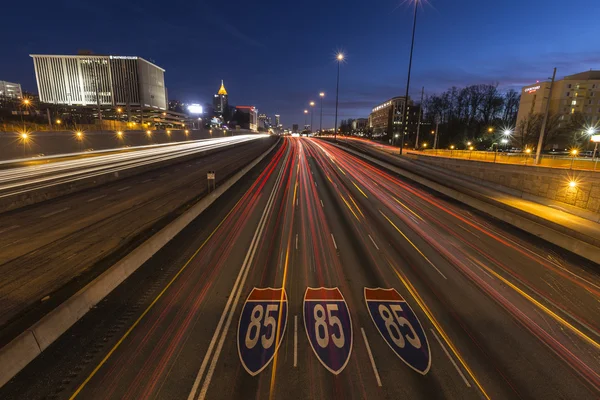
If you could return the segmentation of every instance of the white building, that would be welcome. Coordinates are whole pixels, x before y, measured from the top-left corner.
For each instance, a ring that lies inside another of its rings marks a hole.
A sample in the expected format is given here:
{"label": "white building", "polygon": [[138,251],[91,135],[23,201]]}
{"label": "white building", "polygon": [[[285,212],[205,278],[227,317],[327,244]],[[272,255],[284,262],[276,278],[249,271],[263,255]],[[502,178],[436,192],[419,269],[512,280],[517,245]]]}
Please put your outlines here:
{"label": "white building", "polygon": [[5,81],[0,81],[0,97],[14,98],[18,99],[22,98],[22,94],[21,85],[17,83],[13,83]]}
{"label": "white building", "polygon": [[40,101],[53,104],[101,106],[124,106],[128,105],[148,109],[167,110],[167,95],[164,79],[165,70],[137,56],[63,55],[29,55],[33,58]]}

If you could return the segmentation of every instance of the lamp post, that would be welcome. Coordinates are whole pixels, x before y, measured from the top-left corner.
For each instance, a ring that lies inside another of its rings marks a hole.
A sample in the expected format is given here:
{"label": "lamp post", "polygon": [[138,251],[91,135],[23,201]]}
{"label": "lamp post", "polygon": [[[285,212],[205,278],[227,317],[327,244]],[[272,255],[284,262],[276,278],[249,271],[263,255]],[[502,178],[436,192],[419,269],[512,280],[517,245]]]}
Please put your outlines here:
{"label": "lamp post", "polygon": [[306,128],[307,122],[307,118],[308,110],[304,110],[304,117],[305,115],[304,121],[304,123],[303,132]]}
{"label": "lamp post", "polygon": [[337,140],[337,125],[338,111],[339,89],[340,64],[344,59],[344,54],[342,53],[338,53],[336,57],[338,63],[337,74],[336,95],[335,119],[334,128],[334,140]]}
{"label": "lamp post", "polygon": [[[30,104],[30,100],[28,99],[23,99],[22,104],[25,108],[26,110]],[[21,107],[21,120],[22,124],[24,124],[23,117],[23,107]]]}
{"label": "lamp post", "polygon": [[309,104],[311,108],[310,109],[311,116],[310,131],[312,134],[313,124],[313,109],[315,105],[315,102],[311,100]]}
{"label": "lamp post", "polygon": [[320,127],[319,132],[322,136],[322,125],[323,107],[323,99],[325,95],[324,91],[319,93],[320,99]]}
{"label": "lamp post", "polygon": [[[409,114],[408,109],[408,101],[410,81],[414,43],[416,27],[417,19],[417,13],[418,7],[420,0],[414,0],[415,5],[414,8],[414,16],[412,34],[411,48],[410,53],[408,71],[406,90],[405,103],[405,115],[403,127],[406,132],[408,125],[408,118]],[[403,151],[404,144],[405,138],[405,132],[402,132],[400,136],[401,136],[401,141],[399,154],[402,155]]]}
{"label": "lamp post", "polygon": [[572,160],[570,168],[571,170],[573,167],[575,158],[578,154],[578,150],[577,149],[573,149],[573,151],[572,149],[570,153],[572,156]]}

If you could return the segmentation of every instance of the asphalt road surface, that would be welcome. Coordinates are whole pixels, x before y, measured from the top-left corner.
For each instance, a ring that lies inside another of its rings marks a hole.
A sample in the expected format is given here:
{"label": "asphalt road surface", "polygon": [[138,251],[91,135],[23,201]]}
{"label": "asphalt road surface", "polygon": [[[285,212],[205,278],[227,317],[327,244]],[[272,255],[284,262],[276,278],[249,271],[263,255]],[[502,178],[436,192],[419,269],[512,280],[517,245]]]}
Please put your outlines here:
{"label": "asphalt road surface", "polygon": [[74,293],[116,261],[183,211],[186,206],[205,194],[208,188],[206,176],[208,170],[216,171],[216,184],[220,183],[268,149],[275,142],[262,138],[217,148],[214,153],[178,162],[127,178],[23,208],[0,214],[0,325],[0,346],[34,323],[39,317]]}
{"label": "asphalt road surface", "polygon": [[540,240],[382,171],[324,141],[291,138],[253,174],[257,179],[242,185],[219,205],[194,223],[12,381],[0,390],[0,398],[163,399],[246,399],[250,398],[313,399],[487,398],[590,399],[600,396],[599,268]]}

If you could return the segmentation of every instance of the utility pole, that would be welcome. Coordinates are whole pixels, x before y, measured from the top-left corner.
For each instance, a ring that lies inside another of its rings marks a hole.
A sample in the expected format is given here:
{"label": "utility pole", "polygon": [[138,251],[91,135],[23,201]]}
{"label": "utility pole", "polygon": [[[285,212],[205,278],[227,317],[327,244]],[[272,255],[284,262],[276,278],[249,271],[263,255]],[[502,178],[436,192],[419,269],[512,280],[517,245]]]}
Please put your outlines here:
{"label": "utility pole", "polygon": [[419,137],[420,129],[422,114],[423,103],[424,93],[424,87],[422,87],[422,89],[420,105],[418,120],[416,135],[415,149],[419,149]]}
{"label": "utility pole", "polygon": [[553,86],[555,80],[557,68],[555,67],[551,80],[545,112],[540,133],[538,144],[536,151],[536,155],[534,165],[538,165],[540,161],[541,153],[543,145],[546,128],[548,118],[551,99],[552,94]]}

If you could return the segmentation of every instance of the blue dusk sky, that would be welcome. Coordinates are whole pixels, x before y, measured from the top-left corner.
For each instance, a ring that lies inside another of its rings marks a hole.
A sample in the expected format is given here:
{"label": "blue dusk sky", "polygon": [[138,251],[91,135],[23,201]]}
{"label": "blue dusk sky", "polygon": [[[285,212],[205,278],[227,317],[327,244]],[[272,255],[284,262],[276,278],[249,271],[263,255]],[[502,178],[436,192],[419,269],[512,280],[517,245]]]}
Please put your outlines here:
{"label": "blue dusk sky", "polygon": [[[414,2],[398,0],[359,1],[355,0],[256,1],[122,0],[88,1],[61,0],[47,1],[9,1],[4,5],[0,33],[3,38],[0,80],[20,82],[25,90],[37,91],[31,54],[75,54],[82,48],[98,54],[136,55],[152,61],[165,69],[169,98],[190,102],[210,102],[223,79],[233,105],[253,105],[268,115],[279,114],[285,126],[304,122],[303,111],[311,100],[317,101],[319,91],[325,91],[324,125],[332,128],[335,101],[336,51],[341,50],[348,56],[341,69],[339,119],[367,117],[373,106],[393,96],[405,94]],[[502,89],[515,88],[549,77],[556,66],[559,77],[600,67],[600,2],[596,0],[572,0],[568,2],[555,0],[428,0],[419,6],[410,96],[418,99],[422,85],[428,95],[451,87],[482,83],[498,83]]]}

